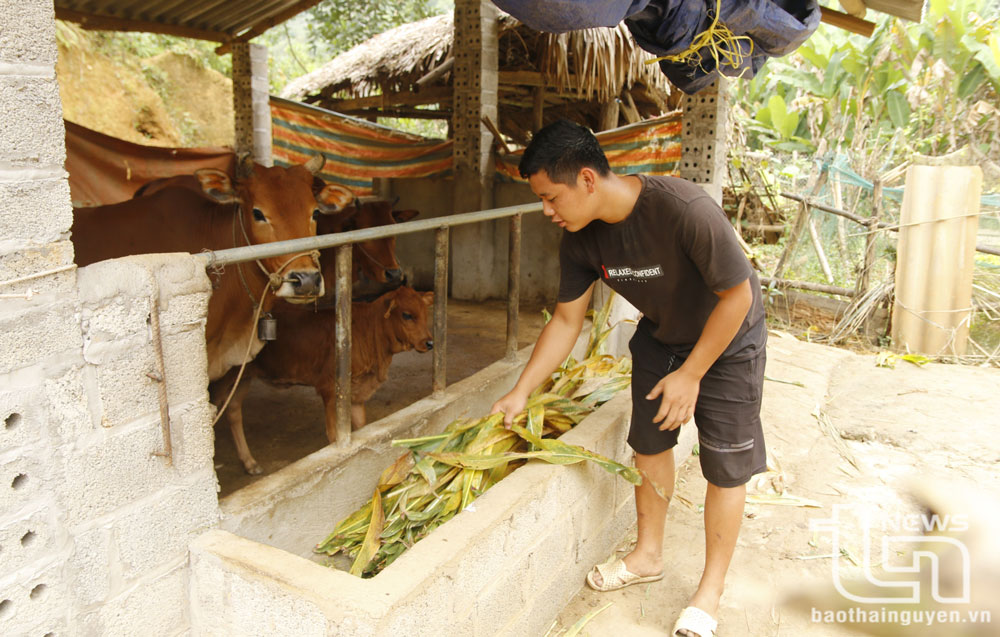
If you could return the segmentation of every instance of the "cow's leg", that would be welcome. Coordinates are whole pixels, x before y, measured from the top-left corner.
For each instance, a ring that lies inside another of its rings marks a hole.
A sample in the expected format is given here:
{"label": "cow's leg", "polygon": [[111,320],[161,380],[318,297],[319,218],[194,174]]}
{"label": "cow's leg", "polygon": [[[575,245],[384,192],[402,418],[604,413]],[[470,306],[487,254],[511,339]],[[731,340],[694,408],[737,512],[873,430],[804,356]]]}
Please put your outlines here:
{"label": "cow's leg", "polygon": [[[250,378],[244,377],[236,389],[226,410],[225,417],[229,424],[236,448],[237,454],[245,469],[250,475],[258,475],[264,471],[253,457],[246,442],[243,424],[242,405],[249,388]],[[236,368],[212,386],[212,401],[220,408],[230,393],[234,381],[238,370]]]}
{"label": "cow's leg", "polygon": [[363,403],[352,403],[351,408],[351,414],[352,430],[358,430],[366,425],[366,419],[365,404]]}
{"label": "cow's leg", "polygon": [[337,419],[336,408],[337,402],[334,388],[319,388],[318,386],[317,390],[324,402],[325,409],[326,431],[328,440],[331,445],[337,441],[337,430],[336,423]]}

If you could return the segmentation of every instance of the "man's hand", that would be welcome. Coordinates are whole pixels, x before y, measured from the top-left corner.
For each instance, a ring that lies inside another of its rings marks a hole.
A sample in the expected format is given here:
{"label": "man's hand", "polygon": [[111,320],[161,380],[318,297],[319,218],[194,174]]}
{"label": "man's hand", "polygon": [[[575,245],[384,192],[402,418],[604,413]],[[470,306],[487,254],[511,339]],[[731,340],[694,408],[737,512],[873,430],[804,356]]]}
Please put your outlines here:
{"label": "man's hand", "polygon": [[660,422],[659,430],[673,430],[690,420],[693,415],[699,391],[700,377],[688,372],[682,367],[666,376],[657,383],[646,397],[647,400],[653,400],[662,395],[661,405],[653,420],[655,424]]}
{"label": "man's hand", "polygon": [[524,410],[528,398],[516,390],[512,390],[493,404],[490,414],[500,413],[504,413],[504,426],[509,429],[512,424],[513,419]]}

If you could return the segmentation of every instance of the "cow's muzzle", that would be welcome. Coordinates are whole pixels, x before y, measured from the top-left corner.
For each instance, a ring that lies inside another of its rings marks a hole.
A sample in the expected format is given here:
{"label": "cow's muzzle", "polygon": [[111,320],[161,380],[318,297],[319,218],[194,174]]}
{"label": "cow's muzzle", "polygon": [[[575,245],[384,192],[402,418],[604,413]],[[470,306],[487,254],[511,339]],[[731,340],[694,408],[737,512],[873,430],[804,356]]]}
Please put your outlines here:
{"label": "cow's muzzle", "polygon": [[425,349],[424,351],[428,351],[432,350],[434,345],[433,340],[429,339],[424,343]]}
{"label": "cow's muzzle", "polygon": [[[320,271],[291,271],[285,280],[290,289],[287,296],[304,297],[315,297],[320,296],[323,292],[323,280]],[[277,295],[282,296],[281,291],[285,288],[284,284]]]}
{"label": "cow's muzzle", "polygon": [[390,284],[399,285],[403,284],[403,278],[404,278],[402,270],[398,268],[393,269],[389,269],[385,270],[385,274],[386,282]]}

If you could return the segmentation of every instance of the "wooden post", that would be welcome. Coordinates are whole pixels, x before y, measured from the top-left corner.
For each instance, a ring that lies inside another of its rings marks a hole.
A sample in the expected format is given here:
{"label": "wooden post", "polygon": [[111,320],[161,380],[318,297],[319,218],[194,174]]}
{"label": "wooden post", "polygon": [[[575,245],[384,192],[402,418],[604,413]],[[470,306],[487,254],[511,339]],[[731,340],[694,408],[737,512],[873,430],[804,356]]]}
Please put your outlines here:
{"label": "wooden post", "polygon": [[432,391],[435,393],[442,392],[446,386],[447,319],[448,281],[449,257],[449,227],[441,227],[435,231],[435,264],[434,287],[433,329],[434,346],[433,355]]}
{"label": "wooden post", "polygon": [[[787,240],[786,245],[772,274],[773,278],[780,278],[788,261],[793,253],[802,232],[806,227],[809,219],[810,211],[809,206],[802,201],[799,213],[794,223]],[[810,192],[809,197],[815,196],[823,186],[828,177],[828,172],[824,171],[819,174]]]}
{"label": "wooden post", "polygon": [[519,282],[520,278],[520,266],[522,215],[518,214],[510,218],[508,252],[508,279],[507,302],[506,358],[513,359],[516,355],[518,347]]}
{"label": "wooden post", "polygon": [[351,369],[352,327],[351,323],[352,295],[352,245],[344,245],[336,248],[336,286],[335,290],[336,310],[335,336],[336,350],[336,418],[337,446],[346,448],[351,442]]}
{"label": "wooden post", "polygon": [[533,108],[532,113],[533,119],[532,132],[536,132],[542,128],[544,124],[544,113],[545,91],[545,87],[540,86],[533,89]]}
{"label": "wooden post", "polygon": [[617,127],[619,118],[620,105],[618,100],[613,98],[612,100],[601,104],[599,119],[599,128],[601,131],[610,130]]}
{"label": "wooden post", "polygon": [[883,189],[882,182],[876,178],[873,183],[872,214],[868,221],[865,239],[866,245],[862,270],[859,278],[857,290],[858,296],[862,296],[868,291],[870,283],[870,274],[875,258],[875,245],[881,213]]}

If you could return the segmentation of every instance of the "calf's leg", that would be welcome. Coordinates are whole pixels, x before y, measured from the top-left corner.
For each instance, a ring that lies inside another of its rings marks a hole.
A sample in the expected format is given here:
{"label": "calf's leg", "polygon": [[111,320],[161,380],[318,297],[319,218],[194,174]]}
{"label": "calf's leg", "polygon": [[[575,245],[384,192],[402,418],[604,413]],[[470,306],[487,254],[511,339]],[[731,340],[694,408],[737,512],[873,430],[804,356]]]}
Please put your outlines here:
{"label": "calf's leg", "polygon": [[363,403],[352,403],[351,408],[351,414],[352,430],[358,430],[366,425],[366,419],[365,404]]}

